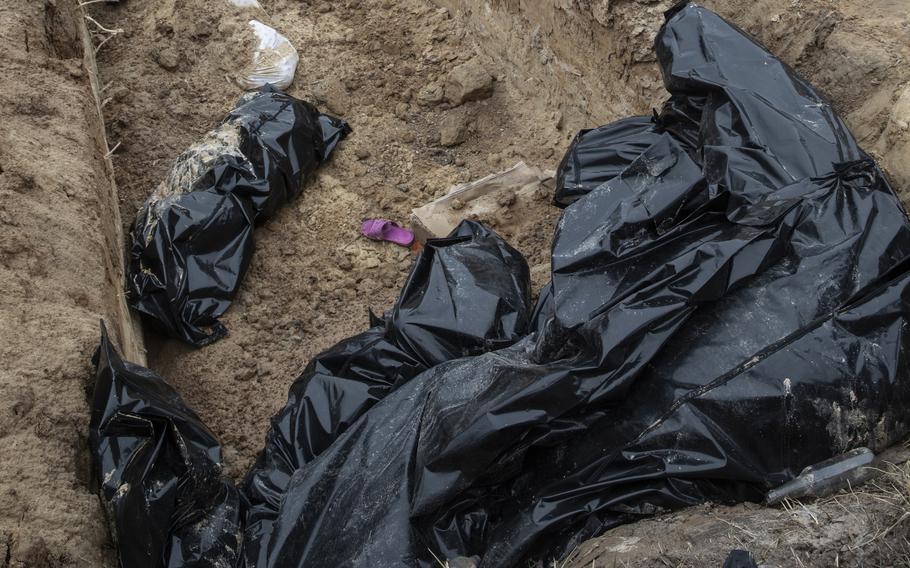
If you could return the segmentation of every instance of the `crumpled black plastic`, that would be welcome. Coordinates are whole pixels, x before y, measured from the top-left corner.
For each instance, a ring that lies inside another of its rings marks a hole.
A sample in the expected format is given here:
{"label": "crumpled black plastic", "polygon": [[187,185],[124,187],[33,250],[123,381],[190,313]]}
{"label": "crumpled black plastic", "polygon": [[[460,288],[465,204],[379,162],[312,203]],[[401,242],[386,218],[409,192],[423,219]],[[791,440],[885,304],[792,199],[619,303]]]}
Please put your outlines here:
{"label": "crumpled black plastic", "polygon": [[634,160],[644,151],[659,139],[660,128],[650,116],[636,116],[623,119],[598,128],[581,130],[575,137],[557,169],[556,185],[554,204],[561,207],[567,206],[596,187],[620,174]]}
{"label": "crumpled black plastic", "polygon": [[335,145],[351,130],[345,122],[318,112],[315,107],[266,85],[258,92],[245,94],[219,127],[204,140],[210,141],[216,132],[227,132],[216,144],[195,145],[178,157],[170,175],[142,207],[132,228],[128,283],[128,297],[131,306],[169,334],[196,346],[203,346],[226,336],[227,330],[218,320],[233,301],[253,253],[253,228],[274,214],[278,208],[300,193],[303,182],[329,157]]}
{"label": "crumpled black plastic", "polygon": [[248,505],[246,557],[248,566],[264,565],[275,518],[293,473],[327,449],[338,437],[386,395],[425,370],[452,359],[471,356],[509,346],[527,334],[531,309],[529,268],[523,257],[493,232],[474,221],[464,221],[446,238],[429,240],[416,261],[394,307],[368,331],[341,342],[316,357],[292,385],[286,406],[273,418],[264,449],[241,486]]}
{"label": "crumpled black plastic", "polygon": [[[752,39],[705,8],[683,3],[671,9],[655,43],[670,98],[647,132],[639,154],[625,152],[615,177],[577,192],[559,220],[552,248],[552,277],[533,312],[510,308],[496,314],[526,314],[497,333],[469,333],[461,340],[477,348],[459,353],[443,329],[435,336],[436,313],[452,315],[487,298],[474,283],[502,270],[503,261],[463,263],[471,277],[450,276],[438,295],[421,283],[448,276],[445,262],[421,278],[422,257],[394,310],[365,334],[342,342],[315,360],[292,388],[288,404],[275,418],[264,451],[240,489],[245,517],[245,566],[436,566],[446,558],[477,557],[481,568],[519,566],[561,558],[582,541],[640,516],[708,501],[761,501],[766,491],[797,476],[803,468],[860,445],[879,451],[908,434],[910,335],[910,221],[882,172],[861,149],[829,104],[802,79]],[[608,175],[599,167],[587,180]]]}
{"label": "crumpled black plastic", "polygon": [[722,568],[758,568],[753,556],[750,552],[738,549],[731,550],[724,562]]}
{"label": "crumpled black plastic", "polygon": [[416,261],[395,306],[366,332],[343,341],[315,358],[290,389],[287,406],[274,417],[265,447],[239,492],[221,476],[219,443],[167,383],[149,370],[121,361],[104,331],[96,361],[97,375],[90,436],[96,478],[103,481],[100,493],[116,540],[121,566],[236,566],[241,560],[242,527],[246,526],[249,537],[243,548],[251,567],[268,541],[268,531],[293,472],[313,459],[385,395],[423,371],[442,362],[508,346],[527,334],[531,309],[528,266],[523,257],[496,234],[476,222],[464,221],[447,238],[429,240]]}
{"label": "crumpled black plastic", "polygon": [[102,324],[102,340],[94,359],[96,370],[89,439],[93,461],[93,481],[97,485],[111,531],[120,567],[127,568],[234,566],[242,543],[241,498],[233,483],[222,475],[220,444],[174,389],[159,376],[145,368],[122,361]]}

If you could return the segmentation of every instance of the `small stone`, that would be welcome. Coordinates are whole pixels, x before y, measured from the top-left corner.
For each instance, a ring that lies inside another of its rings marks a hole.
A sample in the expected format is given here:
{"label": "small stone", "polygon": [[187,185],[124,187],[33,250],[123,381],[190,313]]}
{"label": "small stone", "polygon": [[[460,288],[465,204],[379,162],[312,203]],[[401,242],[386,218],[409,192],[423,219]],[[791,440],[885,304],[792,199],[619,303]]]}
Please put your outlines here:
{"label": "small stone", "polygon": [[369,151],[365,148],[356,148],[355,151],[355,155],[358,160],[364,160],[368,159],[371,155]]}
{"label": "small stone", "polygon": [[365,267],[369,269],[374,269],[380,266],[380,262],[378,258],[374,257],[368,257],[365,261]]}
{"label": "small stone", "polygon": [[453,111],[446,114],[440,122],[439,129],[439,140],[441,145],[449,147],[463,143],[467,137],[467,124],[463,113]]}
{"label": "small stone", "polygon": [[456,157],[454,161],[454,165],[458,167],[462,167],[465,166],[465,161],[462,157],[458,156],[460,157]]}
{"label": "small stone", "polygon": [[511,191],[501,192],[497,197],[497,204],[501,207],[508,207],[514,204],[516,199],[515,193]]}
{"label": "small stone", "polygon": [[413,131],[407,130],[401,134],[401,141],[408,144],[415,142],[416,136]]}
{"label": "small stone", "polygon": [[433,83],[423,87],[418,93],[417,98],[418,103],[428,106],[437,104],[443,100],[444,96],[444,91],[443,86],[437,83]]}
{"label": "small stone", "polygon": [[331,78],[326,81],[317,85],[314,89],[314,95],[318,100],[326,105],[330,111],[338,115],[344,116],[348,111],[350,107],[350,98],[347,87],[339,78]]}
{"label": "small stone", "polygon": [[405,119],[408,115],[410,110],[410,106],[405,102],[401,102],[396,105],[395,111],[395,115],[400,118]]}
{"label": "small stone", "polygon": [[130,101],[132,93],[130,89],[124,86],[120,86],[115,88],[111,91],[110,98],[117,103],[127,103]]}
{"label": "small stone", "polygon": [[158,33],[163,36],[169,36],[173,34],[174,30],[172,25],[169,21],[165,20],[157,20],[155,28]]}
{"label": "small stone", "polygon": [[444,91],[444,97],[456,106],[467,102],[489,98],[493,93],[493,88],[494,77],[476,60],[472,60],[455,67],[447,78]]}
{"label": "small stone", "polygon": [[464,208],[464,202],[457,198],[456,198],[452,200],[451,205],[451,209],[456,211],[460,210]]}
{"label": "small stone", "polygon": [[180,61],[180,55],[173,47],[163,47],[152,52],[152,57],[158,65],[168,71],[174,71],[179,67]]}
{"label": "small stone", "polygon": [[237,369],[234,373],[233,380],[242,381],[246,381],[252,378],[256,371],[253,367],[249,367]]}

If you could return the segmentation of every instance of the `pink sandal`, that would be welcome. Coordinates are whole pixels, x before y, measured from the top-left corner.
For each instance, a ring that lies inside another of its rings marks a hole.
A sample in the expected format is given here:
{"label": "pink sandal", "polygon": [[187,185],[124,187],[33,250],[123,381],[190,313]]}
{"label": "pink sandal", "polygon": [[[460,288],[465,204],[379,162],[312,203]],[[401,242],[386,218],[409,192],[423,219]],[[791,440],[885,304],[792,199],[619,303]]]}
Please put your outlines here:
{"label": "pink sandal", "polygon": [[403,228],[393,221],[382,219],[367,219],[362,222],[361,233],[366,237],[372,240],[381,241],[386,241],[394,243],[404,247],[408,247],[414,242],[414,234],[409,230]]}

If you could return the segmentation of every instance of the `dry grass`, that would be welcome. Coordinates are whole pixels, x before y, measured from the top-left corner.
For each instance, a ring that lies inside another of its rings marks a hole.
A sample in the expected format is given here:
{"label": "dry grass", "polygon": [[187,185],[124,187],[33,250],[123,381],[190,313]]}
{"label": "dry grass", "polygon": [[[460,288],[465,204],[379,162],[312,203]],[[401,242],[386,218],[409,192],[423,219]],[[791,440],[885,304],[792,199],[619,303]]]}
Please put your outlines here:
{"label": "dry grass", "polygon": [[870,566],[910,566],[910,542],[908,538],[910,529],[910,461],[901,464],[885,463],[881,466],[882,475],[860,487],[846,492],[857,503],[871,502],[879,504],[874,513],[867,513],[869,521],[870,533],[854,546],[854,550],[874,550],[873,556],[882,556],[871,559]]}

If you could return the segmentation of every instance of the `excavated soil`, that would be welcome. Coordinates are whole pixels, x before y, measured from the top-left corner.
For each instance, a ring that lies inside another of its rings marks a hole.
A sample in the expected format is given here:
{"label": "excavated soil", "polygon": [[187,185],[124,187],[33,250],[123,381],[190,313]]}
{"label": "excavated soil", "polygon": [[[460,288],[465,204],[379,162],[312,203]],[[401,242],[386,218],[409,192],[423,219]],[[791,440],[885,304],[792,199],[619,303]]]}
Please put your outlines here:
{"label": "excavated soil", "polygon": [[[361,218],[384,217],[406,222],[411,209],[445,193],[450,186],[507,168],[518,161],[553,170],[575,131],[659,106],[664,95],[650,47],[668,0],[261,0],[265,11],[236,8],[225,0],[98,1],[85,8],[102,27],[122,30],[98,49],[99,88],[122,216],[97,197],[110,189],[103,163],[105,141],[87,138],[78,112],[92,96],[86,64],[49,22],[58,9],[76,10],[75,0],[0,0],[0,37],[15,55],[0,70],[29,78],[0,84],[0,114],[5,122],[0,157],[0,312],[10,336],[2,335],[0,390],[0,568],[113,565],[100,514],[85,476],[87,408],[84,397],[98,316],[116,320],[119,259],[102,262],[105,245],[92,242],[118,232],[100,222],[128,228],[138,207],[167,172],[173,159],[220,120],[241,93],[233,79],[244,65],[250,45],[245,22],[254,17],[282,31],[301,52],[292,93],[346,118],[355,130],[299,197],[256,232],[257,250],[239,296],[223,319],[230,336],[198,351],[146,331],[147,362],[174,385],[224,443],[227,472],[240,477],[261,447],[270,416],[284,403],[288,386],[315,354],[368,326],[368,307],[379,312],[390,307],[413,259],[409,250],[357,237]],[[910,0],[712,0],[705,3],[759,38],[828,94],[867,149],[878,157],[902,193],[910,187],[910,67]],[[909,549],[899,475],[896,488],[870,489],[791,511],[750,506],[697,508],[617,529],[584,545],[565,566],[716,566],[731,547],[753,548],[760,560],[783,566],[898,565]],[[521,208],[508,206],[486,220],[527,256],[536,287],[547,279],[550,237],[558,212],[543,193]],[[439,95],[452,69],[469,62],[494,78],[491,97],[454,106]],[[883,498],[897,495],[897,508],[880,506]],[[79,168],[96,163],[95,177]]]}

